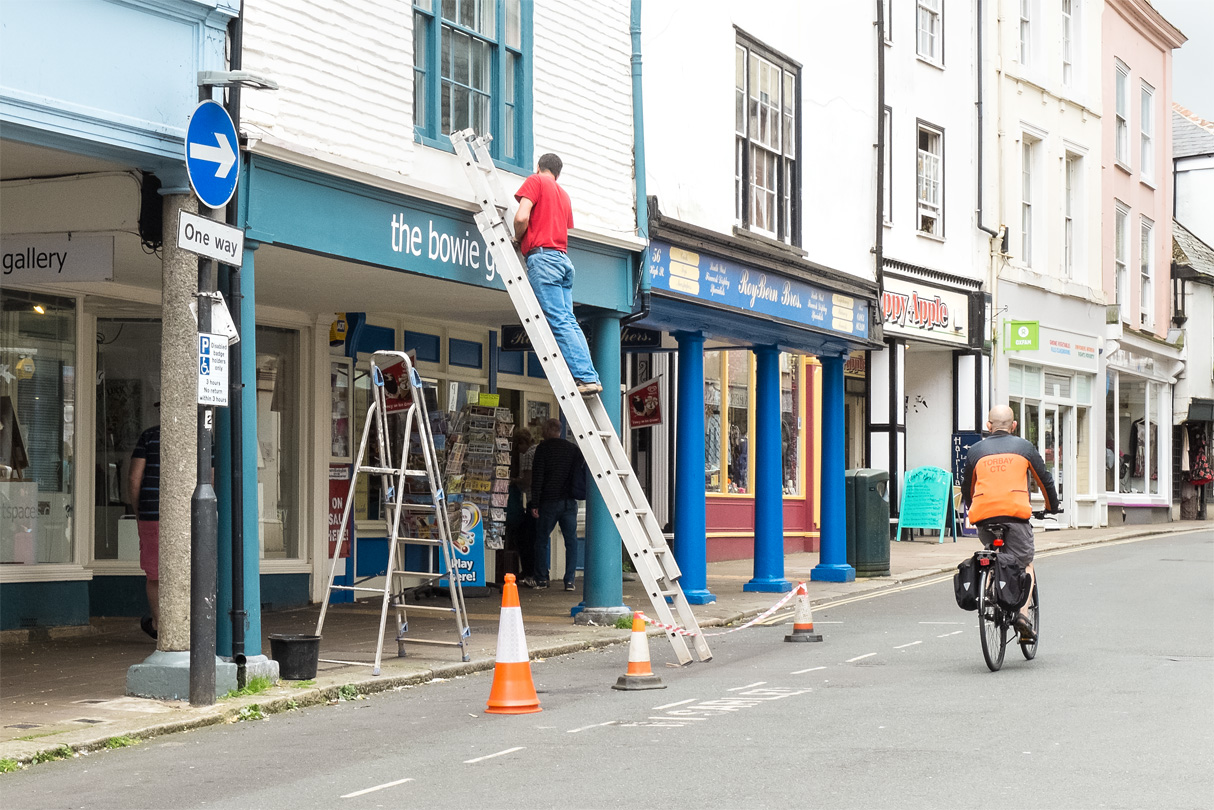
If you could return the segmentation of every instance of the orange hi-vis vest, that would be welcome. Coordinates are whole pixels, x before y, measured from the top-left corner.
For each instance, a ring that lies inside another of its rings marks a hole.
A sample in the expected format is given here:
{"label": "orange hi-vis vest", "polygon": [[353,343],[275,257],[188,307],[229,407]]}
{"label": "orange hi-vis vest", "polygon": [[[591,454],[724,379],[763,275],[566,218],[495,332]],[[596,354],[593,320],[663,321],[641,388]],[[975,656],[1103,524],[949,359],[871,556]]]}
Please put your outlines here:
{"label": "orange hi-vis vest", "polygon": [[1007,520],[1026,521],[1033,515],[1028,484],[1031,474],[1046,501],[1046,511],[1058,512],[1058,498],[1052,476],[1034,445],[1025,439],[1000,431],[972,446],[969,450],[961,484],[963,502],[968,508],[968,520],[974,524],[988,521]]}

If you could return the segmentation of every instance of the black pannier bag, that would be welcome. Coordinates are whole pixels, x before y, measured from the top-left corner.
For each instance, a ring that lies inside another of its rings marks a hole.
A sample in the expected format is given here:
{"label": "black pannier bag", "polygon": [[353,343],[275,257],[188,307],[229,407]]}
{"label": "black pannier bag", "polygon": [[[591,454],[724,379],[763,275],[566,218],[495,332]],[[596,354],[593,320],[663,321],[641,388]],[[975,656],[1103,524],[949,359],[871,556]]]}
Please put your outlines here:
{"label": "black pannier bag", "polygon": [[971,611],[977,610],[980,575],[981,570],[975,557],[971,557],[958,565],[954,580],[955,599],[959,607],[964,610]]}
{"label": "black pannier bag", "polygon": [[995,597],[999,605],[1007,611],[1017,611],[1028,601],[1031,590],[1031,578],[1024,567],[1017,565],[1005,560],[1004,555],[996,555],[994,577]]}

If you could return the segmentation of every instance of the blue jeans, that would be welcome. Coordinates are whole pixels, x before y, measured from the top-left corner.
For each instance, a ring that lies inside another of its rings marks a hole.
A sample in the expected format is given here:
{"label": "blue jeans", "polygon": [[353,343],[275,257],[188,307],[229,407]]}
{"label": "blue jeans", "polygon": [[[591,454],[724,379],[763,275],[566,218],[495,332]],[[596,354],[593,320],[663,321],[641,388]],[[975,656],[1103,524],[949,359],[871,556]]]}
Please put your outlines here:
{"label": "blue jeans", "polygon": [[575,380],[579,382],[598,383],[599,378],[593,366],[587,341],[573,313],[572,287],[576,270],[566,254],[555,250],[543,249],[528,256],[526,260],[529,280],[561,351]]}
{"label": "blue jeans", "polygon": [[541,583],[546,583],[549,578],[550,546],[550,535],[553,529],[559,525],[565,542],[566,558],[564,584],[570,586],[575,585],[577,540],[576,529],[578,502],[573,499],[540,502],[538,506],[538,517],[536,527],[535,579]]}

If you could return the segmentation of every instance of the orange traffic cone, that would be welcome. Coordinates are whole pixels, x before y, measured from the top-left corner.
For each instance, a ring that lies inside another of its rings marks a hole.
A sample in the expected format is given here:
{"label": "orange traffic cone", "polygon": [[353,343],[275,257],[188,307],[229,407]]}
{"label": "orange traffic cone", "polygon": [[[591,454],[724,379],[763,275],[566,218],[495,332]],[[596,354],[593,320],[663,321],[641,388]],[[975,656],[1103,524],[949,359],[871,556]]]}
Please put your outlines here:
{"label": "orange traffic cone", "polygon": [[824,638],[819,634],[814,633],[812,611],[806,585],[802,581],[798,586],[799,593],[796,598],[793,632],[785,637],[785,642],[821,642]]}
{"label": "orange traffic cone", "polygon": [[541,710],[532,678],[516,582],[514,574],[507,574],[505,578],[497,644],[494,678],[488,703],[486,713],[509,714],[535,713]]}
{"label": "orange traffic cone", "polygon": [[623,690],[643,690],[667,688],[651,670],[650,659],[645,623],[640,612],[634,612],[629,648],[629,655],[626,673],[619,677],[612,689]]}

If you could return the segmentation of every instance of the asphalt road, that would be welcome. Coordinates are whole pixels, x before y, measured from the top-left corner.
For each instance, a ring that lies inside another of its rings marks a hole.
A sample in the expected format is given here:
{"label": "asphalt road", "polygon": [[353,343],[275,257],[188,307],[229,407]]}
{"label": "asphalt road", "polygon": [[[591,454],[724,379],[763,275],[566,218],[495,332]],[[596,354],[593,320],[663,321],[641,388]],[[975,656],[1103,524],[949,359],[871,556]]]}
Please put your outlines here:
{"label": "asphalt road", "polygon": [[939,578],[817,609],[813,620],[826,639],[820,644],[783,643],[791,625],[752,628],[711,639],[715,660],[676,670],[664,639],[651,639],[652,662],[666,690],[623,693],[609,688],[626,667],[626,648],[619,647],[532,663],[544,712],[519,716],[484,715],[491,675],[485,674],[148,741],[136,747],[37,766],[0,777],[0,800],[6,808],[342,808],[712,808],[716,807],[937,808],[986,806],[1048,808],[1207,808],[1214,787],[1214,533],[1206,530],[1088,547],[1039,558],[1043,632],[1038,657],[1029,663],[1011,646],[1003,670],[991,674],[982,660],[975,615],[955,608],[950,581]]}

